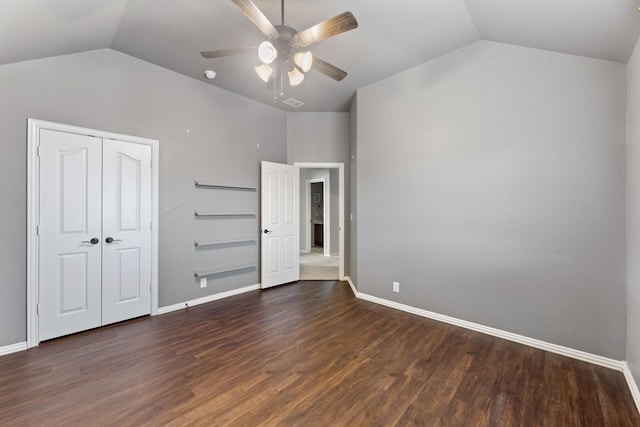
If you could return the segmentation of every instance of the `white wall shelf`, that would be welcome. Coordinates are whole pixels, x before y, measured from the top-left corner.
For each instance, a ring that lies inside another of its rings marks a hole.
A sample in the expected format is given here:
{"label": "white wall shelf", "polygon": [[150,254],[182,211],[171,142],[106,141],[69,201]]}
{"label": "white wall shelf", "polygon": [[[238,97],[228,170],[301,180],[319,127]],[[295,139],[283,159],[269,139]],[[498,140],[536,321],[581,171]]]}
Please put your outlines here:
{"label": "white wall shelf", "polygon": [[252,218],[256,217],[256,213],[246,212],[229,212],[225,213],[223,212],[201,211],[194,211],[194,215],[197,217],[239,217]]}
{"label": "white wall shelf", "polygon": [[207,269],[199,270],[194,271],[195,277],[199,277],[215,275],[219,274],[239,271],[243,270],[247,270],[256,269],[256,264],[246,264],[244,265],[230,266],[224,267]]}
{"label": "white wall shelf", "polygon": [[257,191],[256,187],[235,186],[225,185],[221,185],[210,183],[195,180],[195,186],[197,187],[210,188],[226,190],[249,191]]}
{"label": "white wall shelf", "polygon": [[256,239],[247,238],[247,239],[226,240],[216,241],[194,241],[194,246],[197,247],[213,246],[224,245],[233,245],[237,244],[256,243]]}

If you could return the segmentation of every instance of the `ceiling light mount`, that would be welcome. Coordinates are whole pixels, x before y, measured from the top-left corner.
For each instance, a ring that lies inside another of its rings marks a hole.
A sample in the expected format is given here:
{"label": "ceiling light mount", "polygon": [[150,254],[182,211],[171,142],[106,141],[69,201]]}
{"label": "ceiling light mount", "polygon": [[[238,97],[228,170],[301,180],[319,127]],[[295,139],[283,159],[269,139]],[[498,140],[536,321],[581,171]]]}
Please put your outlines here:
{"label": "ceiling light mount", "polygon": [[274,71],[272,67],[268,64],[264,63],[260,65],[255,67],[255,70],[260,79],[267,83],[273,72]]}
{"label": "ceiling light mount", "polygon": [[271,64],[278,56],[278,51],[274,45],[269,41],[263,41],[258,48],[258,56],[263,64]]}
{"label": "ceiling light mount", "polygon": [[309,50],[305,52],[298,52],[294,54],[293,58],[295,65],[299,67],[302,71],[306,73],[311,69],[313,62],[313,56]]}
{"label": "ceiling light mount", "polygon": [[293,87],[297,86],[303,82],[305,77],[303,73],[299,71],[297,67],[295,66],[290,70],[288,71],[289,81],[290,85]]}

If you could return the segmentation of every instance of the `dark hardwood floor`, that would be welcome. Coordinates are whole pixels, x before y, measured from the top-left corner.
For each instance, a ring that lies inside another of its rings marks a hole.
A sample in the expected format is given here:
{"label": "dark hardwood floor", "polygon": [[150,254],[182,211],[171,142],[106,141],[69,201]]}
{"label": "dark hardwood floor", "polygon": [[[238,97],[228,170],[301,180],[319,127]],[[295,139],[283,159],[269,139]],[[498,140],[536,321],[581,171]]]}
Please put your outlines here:
{"label": "dark hardwood floor", "polygon": [[0,426],[188,425],[379,426],[396,425],[459,426],[640,426],[640,418],[621,373],[355,299],[345,282],[302,282],[264,291],[257,291],[151,318],[143,318],[43,343],[37,348],[0,357]]}

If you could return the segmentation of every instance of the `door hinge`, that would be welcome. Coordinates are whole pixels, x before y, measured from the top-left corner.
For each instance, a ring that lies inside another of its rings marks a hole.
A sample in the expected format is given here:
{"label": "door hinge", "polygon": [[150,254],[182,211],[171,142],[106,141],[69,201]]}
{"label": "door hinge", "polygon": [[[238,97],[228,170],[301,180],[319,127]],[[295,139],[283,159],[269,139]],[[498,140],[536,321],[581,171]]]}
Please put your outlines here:
{"label": "door hinge", "polygon": [[40,316],[39,315],[39,304],[36,304],[36,315]]}
{"label": "door hinge", "polygon": [[152,226],[152,222],[150,222],[150,230],[153,230]]}
{"label": "door hinge", "polygon": [[37,146],[36,149],[36,156],[39,157],[40,157],[40,146]]}
{"label": "door hinge", "polygon": [[36,234],[37,236],[41,235],[39,233],[39,225],[36,225]]}
{"label": "door hinge", "polygon": [[152,292],[152,285],[150,282],[150,287],[149,288],[151,294]]}

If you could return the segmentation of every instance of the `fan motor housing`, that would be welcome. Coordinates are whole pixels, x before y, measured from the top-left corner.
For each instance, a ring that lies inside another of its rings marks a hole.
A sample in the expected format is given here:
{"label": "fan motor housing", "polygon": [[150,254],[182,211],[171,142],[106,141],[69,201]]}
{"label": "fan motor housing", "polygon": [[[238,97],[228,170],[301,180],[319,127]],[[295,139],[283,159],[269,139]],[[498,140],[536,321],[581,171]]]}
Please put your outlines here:
{"label": "fan motor housing", "polygon": [[276,25],[275,27],[279,33],[279,38],[272,40],[272,43],[278,52],[278,57],[284,60],[290,60],[295,52],[293,45],[294,36],[298,31],[291,27],[283,25]]}

